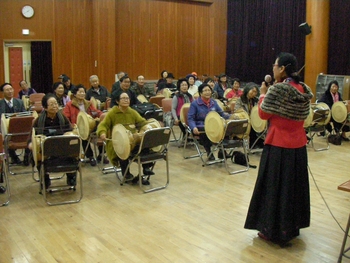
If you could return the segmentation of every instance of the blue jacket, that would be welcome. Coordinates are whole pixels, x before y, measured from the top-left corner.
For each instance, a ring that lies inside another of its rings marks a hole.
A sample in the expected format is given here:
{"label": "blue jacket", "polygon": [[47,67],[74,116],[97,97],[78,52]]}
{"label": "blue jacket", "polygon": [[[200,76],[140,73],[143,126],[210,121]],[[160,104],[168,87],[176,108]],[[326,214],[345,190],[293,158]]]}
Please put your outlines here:
{"label": "blue jacket", "polygon": [[209,107],[204,103],[201,97],[199,97],[199,98],[192,102],[188,113],[188,123],[192,131],[195,128],[204,127],[204,121],[207,114],[211,111],[215,111],[219,113],[221,117],[227,119],[231,116],[228,114],[223,112],[223,111],[214,99],[210,99],[210,102]]}

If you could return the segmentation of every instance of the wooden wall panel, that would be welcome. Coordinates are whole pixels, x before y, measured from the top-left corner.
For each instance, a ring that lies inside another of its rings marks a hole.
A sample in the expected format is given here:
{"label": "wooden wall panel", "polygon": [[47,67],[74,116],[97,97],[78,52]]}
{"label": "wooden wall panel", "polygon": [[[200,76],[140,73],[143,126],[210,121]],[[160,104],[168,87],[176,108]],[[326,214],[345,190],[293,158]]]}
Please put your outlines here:
{"label": "wooden wall panel", "polygon": [[[1,12],[0,21],[0,42],[11,40],[21,41],[44,40],[52,41],[54,82],[60,74],[64,73],[71,77],[73,84],[81,83],[89,87],[88,76],[95,74],[99,75],[101,84],[110,89],[114,81],[116,72],[123,70],[127,72],[134,80],[138,74],[144,74],[147,79],[158,79],[161,71],[165,69],[174,73],[175,77],[182,77],[194,70],[199,74],[205,73],[213,75],[223,71],[225,67],[226,39],[226,22],[227,0],[212,0],[213,4],[194,1],[160,0],[54,0],[50,1],[32,0],[0,0],[0,7]],[[24,4],[32,5],[35,9],[35,16],[31,19],[23,18],[20,11]],[[0,82],[4,82],[3,45],[0,45]],[[22,36],[22,28],[28,28],[32,33],[28,36]]]}

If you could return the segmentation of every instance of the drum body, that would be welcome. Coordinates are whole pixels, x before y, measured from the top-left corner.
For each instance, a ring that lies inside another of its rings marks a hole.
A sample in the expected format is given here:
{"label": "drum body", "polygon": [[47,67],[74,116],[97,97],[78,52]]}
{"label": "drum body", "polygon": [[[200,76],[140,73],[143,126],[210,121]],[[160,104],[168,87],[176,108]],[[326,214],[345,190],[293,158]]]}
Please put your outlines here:
{"label": "drum body", "polygon": [[[141,127],[138,134],[134,134],[134,140],[138,143],[140,143],[142,138],[143,134],[144,133],[149,130],[157,128],[161,128],[160,124],[159,123],[156,119],[151,118],[147,120],[147,124]],[[162,146],[158,146],[151,149],[155,152],[159,152],[162,148]],[[137,137],[135,139],[135,136],[139,136]]]}
{"label": "drum body", "polygon": [[129,158],[132,149],[136,146],[136,142],[132,133],[128,130],[121,124],[117,124],[113,127],[112,134],[112,138],[113,148],[115,152],[120,159],[125,160]]}
{"label": "drum body", "polygon": [[15,117],[33,116],[35,120],[38,116],[38,113],[35,111],[27,111],[27,112],[9,113],[2,113],[1,118],[1,132],[4,139],[5,135],[7,135],[9,127],[10,118]]}
{"label": "drum body", "polygon": [[137,98],[141,103],[145,103],[148,102],[147,98],[142,94],[141,94],[137,96]]}
{"label": "drum body", "polygon": [[350,111],[350,101],[338,101],[333,104],[332,107],[331,111],[332,115],[333,118],[336,122],[341,123],[345,122],[348,118]]}
{"label": "drum body", "polygon": [[248,121],[248,126],[245,133],[242,135],[236,137],[240,138],[244,138],[248,140],[251,129],[251,121],[249,116],[247,112],[242,109],[240,109],[231,115],[230,119],[236,120],[240,120],[247,119]]}
{"label": "drum body", "polygon": [[260,118],[258,110],[258,105],[257,105],[253,107],[251,111],[250,118],[251,122],[251,126],[257,133],[261,133],[262,132],[266,129],[267,125],[267,120],[264,120]]}
{"label": "drum body", "polygon": [[[328,124],[331,118],[331,112],[328,105],[326,103],[320,102],[318,103],[314,103],[310,105],[310,111],[308,116],[307,119],[304,120],[304,128],[310,127],[311,126],[316,123],[318,124],[316,125],[324,125]],[[328,113],[327,118],[322,118],[322,117],[325,111],[326,113],[328,110]],[[320,110],[324,112],[321,113],[319,112]]]}
{"label": "drum body", "polygon": [[33,159],[35,163],[36,166],[38,166],[38,162],[41,161],[42,156],[41,153],[41,143],[45,140],[46,136],[42,135],[36,135],[35,132],[35,128],[33,128],[32,133],[32,151]]}
{"label": "drum body", "polygon": [[97,127],[96,122],[93,118],[93,117],[84,112],[80,111],[77,117],[77,125],[79,133],[79,135],[82,139],[83,140],[87,140],[89,137],[90,133],[94,131],[96,128]]}

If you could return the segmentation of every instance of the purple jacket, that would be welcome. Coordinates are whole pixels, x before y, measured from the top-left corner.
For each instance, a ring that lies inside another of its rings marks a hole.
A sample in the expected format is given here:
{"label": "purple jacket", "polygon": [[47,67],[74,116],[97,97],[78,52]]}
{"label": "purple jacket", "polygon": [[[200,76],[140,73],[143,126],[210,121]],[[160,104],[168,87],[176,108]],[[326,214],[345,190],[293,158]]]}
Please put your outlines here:
{"label": "purple jacket", "polygon": [[195,127],[199,128],[200,127],[204,127],[204,121],[207,114],[211,111],[215,111],[219,113],[222,118],[227,119],[231,116],[228,114],[223,112],[223,111],[214,99],[210,99],[210,102],[209,107],[205,104],[201,98],[200,96],[199,98],[192,102],[188,113],[188,123],[192,131]]}

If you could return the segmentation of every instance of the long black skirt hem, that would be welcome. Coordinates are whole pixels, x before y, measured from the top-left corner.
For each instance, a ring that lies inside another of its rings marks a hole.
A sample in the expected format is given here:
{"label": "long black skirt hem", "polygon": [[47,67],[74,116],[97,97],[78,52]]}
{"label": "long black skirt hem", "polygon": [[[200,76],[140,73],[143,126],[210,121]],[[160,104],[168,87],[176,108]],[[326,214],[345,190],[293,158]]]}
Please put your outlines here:
{"label": "long black skirt hem", "polygon": [[278,242],[287,242],[295,237],[299,235],[299,229],[310,226],[310,204],[309,183],[307,165],[307,154],[306,147],[290,149],[266,145],[265,144],[261,158],[258,176],[250,204],[244,228],[249,229],[255,229],[263,233],[269,239]]}

